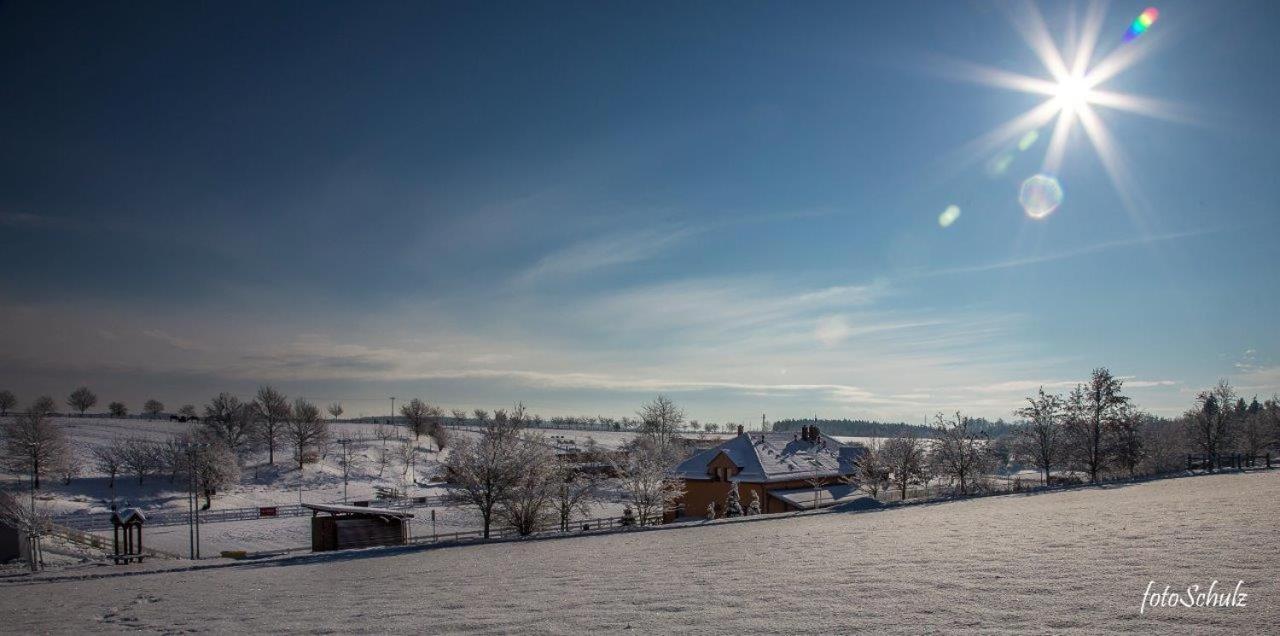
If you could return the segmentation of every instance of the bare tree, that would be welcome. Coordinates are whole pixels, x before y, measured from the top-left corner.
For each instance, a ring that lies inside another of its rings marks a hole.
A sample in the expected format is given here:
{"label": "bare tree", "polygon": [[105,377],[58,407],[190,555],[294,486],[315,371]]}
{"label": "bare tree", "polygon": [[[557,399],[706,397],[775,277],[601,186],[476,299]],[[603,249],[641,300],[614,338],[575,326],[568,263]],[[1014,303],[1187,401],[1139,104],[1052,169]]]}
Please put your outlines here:
{"label": "bare tree", "polygon": [[16,407],[18,402],[14,393],[8,390],[0,390],[0,416],[4,416],[8,414],[8,411]]}
{"label": "bare tree", "polygon": [[1102,472],[1110,458],[1109,431],[1115,424],[1130,399],[1122,394],[1123,381],[1114,377],[1106,367],[1093,370],[1089,383],[1074,388],[1067,400],[1067,418],[1070,446],[1077,461],[1089,474],[1091,483],[1098,483]]}
{"label": "bare tree", "polygon": [[931,461],[938,473],[950,479],[958,488],[960,494],[969,494],[970,490],[989,470],[991,461],[986,448],[988,438],[986,434],[977,430],[972,419],[956,411],[954,419],[949,419],[939,412],[935,419],[935,428],[937,439],[930,455]]}
{"label": "bare tree", "polygon": [[[873,498],[877,498],[882,490],[888,487],[891,468],[886,462],[882,447],[878,440],[873,440],[867,446],[869,450],[858,459],[858,480],[863,488],[867,490]],[[814,485],[815,493],[820,485],[824,485],[826,480],[818,480],[819,484]],[[817,502],[815,498],[815,506]]]}
{"label": "bare tree", "polygon": [[541,437],[535,434],[524,434],[512,446],[508,460],[514,467],[512,484],[500,501],[498,511],[501,517],[521,536],[530,535],[551,522],[555,517],[553,506],[558,480],[555,454]]}
{"label": "bare tree", "polygon": [[139,484],[143,484],[146,475],[153,472],[161,467],[160,458],[157,447],[147,440],[135,438],[129,438],[120,447],[122,452],[121,461],[123,470],[137,476]]}
{"label": "bare tree", "polygon": [[661,513],[676,502],[683,495],[683,481],[671,477],[671,471],[678,462],[678,458],[670,445],[664,447],[652,436],[641,436],[625,448],[623,453],[610,454],[610,463],[628,497],[640,516],[642,524],[647,523],[648,517]]}
{"label": "bare tree", "polygon": [[[571,519],[575,513],[588,517],[591,513],[591,505],[597,486],[597,480],[590,475],[585,473],[572,463],[562,457],[557,459],[554,465],[554,488],[552,505],[559,522],[560,530],[568,532]],[[593,456],[589,452],[588,459]]]}
{"label": "bare tree", "polygon": [[266,446],[268,453],[268,465],[274,465],[274,454],[277,446],[283,438],[287,424],[291,416],[291,407],[286,396],[274,388],[268,385],[263,385],[257,392],[254,403],[255,414],[261,424],[257,428],[259,440],[261,444]]}
{"label": "bare tree", "polygon": [[197,411],[195,406],[189,404],[181,407],[177,414],[180,416],[185,417],[190,419],[198,417]]}
{"label": "bare tree", "polygon": [[51,415],[54,413],[55,403],[53,398],[47,395],[38,397],[34,400],[29,408],[29,412],[44,415]]}
{"label": "bare tree", "polygon": [[468,418],[465,411],[461,409],[452,409],[451,413],[453,424],[460,428],[466,424]]}
{"label": "bare tree", "polygon": [[124,453],[121,441],[117,440],[109,444],[93,446],[90,450],[95,470],[107,475],[109,479],[109,487],[114,492],[116,476],[123,470],[123,457]]}
{"label": "bare tree", "polygon": [[308,451],[317,450],[328,441],[328,423],[321,418],[319,408],[302,398],[298,398],[293,404],[292,414],[285,427],[285,435],[294,450],[294,457],[298,464],[301,471],[309,458]]}
{"label": "bare tree", "polygon": [[150,399],[145,402],[143,409],[147,416],[153,419],[158,417],[164,410],[164,404],[155,399]]}
{"label": "bare tree", "polygon": [[913,485],[923,485],[927,480],[927,459],[924,445],[914,434],[908,433],[907,435],[886,440],[881,450],[883,461],[890,472],[890,484],[899,491],[901,499],[906,500],[908,488]]}
{"label": "bare tree", "polygon": [[72,452],[62,428],[56,425],[48,415],[37,410],[33,410],[4,421],[3,428],[5,443],[5,460],[12,471],[29,475],[34,489],[39,489],[41,476],[59,473],[62,466],[72,460]]}
{"label": "bare tree", "polygon": [[414,398],[408,403],[402,405],[400,410],[401,414],[405,419],[409,429],[413,434],[415,442],[419,439],[422,434],[429,432],[428,425],[431,407],[420,399]]}
{"label": "bare tree", "polygon": [[1159,474],[1177,471],[1183,467],[1187,450],[1185,434],[1185,425],[1165,420],[1158,420],[1153,417],[1143,423],[1142,442],[1144,450],[1143,465],[1150,473]]}
{"label": "bare tree", "polygon": [[339,418],[344,412],[343,406],[338,402],[333,402],[327,407],[327,411],[331,416],[335,420]]}
{"label": "bare tree", "polygon": [[97,404],[98,397],[91,390],[86,387],[80,387],[71,393],[67,400],[67,404],[78,411],[82,417],[88,409]]}
{"label": "bare tree", "polygon": [[1272,432],[1268,421],[1268,414],[1265,408],[1260,404],[1255,396],[1245,413],[1239,420],[1238,449],[1249,457],[1256,456],[1263,452],[1272,442],[1271,436]]}
{"label": "bare tree", "polygon": [[1232,442],[1234,430],[1233,422],[1235,418],[1231,406],[1235,399],[1235,392],[1226,380],[1222,380],[1212,389],[1198,394],[1195,407],[1186,414],[1190,437],[1197,448],[1209,457],[1211,465],[1216,465],[1218,456],[1228,449]]}
{"label": "bare tree", "polygon": [[664,452],[671,446],[671,441],[685,420],[685,413],[671,400],[663,395],[658,395],[650,402],[642,406],[637,413],[641,420],[641,432],[652,439],[655,447]]}
{"label": "bare tree", "polygon": [[119,418],[125,418],[128,414],[128,408],[124,403],[117,401],[113,401],[108,406],[108,410],[112,417]]}
{"label": "bare tree", "polygon": [[204,408],[205,415],[204,428],[211,438],[219,440],[235,455],[242,458],[250,452],[257,437],[257,423],[255,410],[229,393],[223,392],[211,400]]}
{"label": "bare tree", "polygon": [[1136,476],[1137,468],[1143,461],[1146,451],[1144,446],[1145,438],[1145,422],[1150,416],[1125,404],[1121,409],[1110,430],[1110,455],[1115,458],[1116,463],[1127,471],[1131,477]]}
{"label": "bare tree", "polygon": [[1066,431],[1064,426],[1065,416],[1065,407],[1063,399],[1057,395],[1045,393],[1041,386],[1037,396],[1027,398],[1028,406],[1016,410],[1014,414],[1027,420],[1027,425],[1018,430],[1017,436],[1018,440],[1017,447],[1020,454],[1031,459],[1036,468],[1041,471],[1045,485],[1049,483],[1051,471],[1061,460],[1064,450]]}
{"label": "bare tree", "polygon": [[456,443],[444,462],[445,470],[452,488],[451,497],[457,502],[475,507],[481,516],[484,537],[488,538],[496,508],[516,486],[520,465],[515,459],[515,447],[519,442],[519,427],[504,414],[489,421],[488,414],[477,410],[477,419],[482,423],[478,439],[462,438]]}
{"label": "bare tree", "polygon": [[173,439],[173,447],[180,452],[174,457],[179,458],[179,473],[189,477],[194,471],[199,494],[204,496],[205,502],[203,509],[208,510],[212,504],[212,497],[221,489],[237,483],[240,479],[239,456],[227,445],[223,439],[214,435],[206,428],[193,434],[188,433]]}

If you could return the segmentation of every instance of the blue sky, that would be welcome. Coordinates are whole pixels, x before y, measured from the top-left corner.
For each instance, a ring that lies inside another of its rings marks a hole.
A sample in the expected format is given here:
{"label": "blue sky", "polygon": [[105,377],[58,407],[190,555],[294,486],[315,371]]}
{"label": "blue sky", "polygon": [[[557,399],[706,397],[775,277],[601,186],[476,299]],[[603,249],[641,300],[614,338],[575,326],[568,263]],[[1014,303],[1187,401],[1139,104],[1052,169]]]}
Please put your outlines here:
{"label": "blue sky", "polygon": [[[1080,125],[1072,126],[1056,171],[1065,199],[1047,219],[1031,219],[1018,204],[1019,183],[1043,169],[1052,123],[1022,152],[1014,139],[985,147],[975,141],[1046,99],[973,81],[972,64],[1040,78],[1048,75],[1023,37],[1029,6],[976,1],[928,3],[430,3],[218,5],[6,3],[0,6],[0,140],[0,384],[27,398],[89,384],[106,399],[199,403],[222,389],[247,394],[264,381],[317,400],[343,399],[350,414],[383,412],[390,394],[468,408],[525,403],[540,414],[630,414],[655,392],[669,393],[697,419],[725,422],[815,415],[918,421],[941,409],[1002,418],[1039,384],[1060,391],[1101,365],[1124,377],[1139,405],[1169,416],[1188,407],[1197,391],[1227,377],[1246,395],[1280,392],[1276,236],[1279,50],[1274,3],[1161,3],[1159,22],[1137,42],[1121,45],[1124,30],[1145,4],[1118,1],[1105,7],[1094,62],[1127,45],[1142,55],[1104,88],[1160,100],[1160,108],[1095,109],[1124,161],[1118,187]],[[1068,54],[1087,23],[1087,5],[1040,5],[1047,31]],[[937,216],[951,204],[962,210],[955,224],[941,228]]]}

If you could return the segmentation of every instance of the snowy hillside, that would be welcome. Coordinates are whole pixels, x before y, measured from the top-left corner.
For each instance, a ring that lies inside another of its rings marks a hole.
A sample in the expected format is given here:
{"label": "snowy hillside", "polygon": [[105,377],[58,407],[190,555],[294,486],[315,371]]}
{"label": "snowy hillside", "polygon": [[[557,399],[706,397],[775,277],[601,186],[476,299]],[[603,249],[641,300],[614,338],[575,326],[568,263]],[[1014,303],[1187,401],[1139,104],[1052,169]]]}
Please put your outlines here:
{"label": "snowy hillside", "polygon": [[[1031,495],[1013,495],[864,512],[780,516],[637,533],[402,552],[354,552],[267,564],[238,564],[226,568],[7,586],[0,595],[0,609],[12,631],[82,632],[112,629],[162,633],[186,630],[225,632],[306,631],[380,632],[583,633],[634,630],[638,633],[895,633],[950,632],[1091,634],[1106,631],[1130,633],[1275,633],[1280,626],[1279,550],[1280,473],[1272,472],[1197,477]],[[1183,588],[1216,580],[1242,583],[1249,595],[1247,607],[1197,609],[1159,608],[1137,613],[1148,582]]]}

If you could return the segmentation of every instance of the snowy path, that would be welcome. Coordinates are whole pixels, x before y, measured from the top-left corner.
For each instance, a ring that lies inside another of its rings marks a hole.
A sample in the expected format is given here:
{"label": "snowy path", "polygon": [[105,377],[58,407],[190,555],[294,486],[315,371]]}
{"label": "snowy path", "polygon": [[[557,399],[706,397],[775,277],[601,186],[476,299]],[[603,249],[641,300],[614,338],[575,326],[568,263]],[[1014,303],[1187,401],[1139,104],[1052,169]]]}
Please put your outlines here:
{"label": "snowy path", "polygon": [[[1013,495],[855,514],[830,513],[630,534],[452,548],[395,554],[347,553],[310,563],[244,565],[222,569],[3,586],[0,600],[6,630],[76,632],[110,630],[248,632],[521,632],[744,633],[913,633],[975,631],[990,633],[1280,633],[1280,522],[1280,471],[1242,475],[1209,476],[1032,495]],[[1243,579],[1249,602],[1245,608],[1157,609],[1140,616],[1137,608],[1149,581],[1181,587]]]}

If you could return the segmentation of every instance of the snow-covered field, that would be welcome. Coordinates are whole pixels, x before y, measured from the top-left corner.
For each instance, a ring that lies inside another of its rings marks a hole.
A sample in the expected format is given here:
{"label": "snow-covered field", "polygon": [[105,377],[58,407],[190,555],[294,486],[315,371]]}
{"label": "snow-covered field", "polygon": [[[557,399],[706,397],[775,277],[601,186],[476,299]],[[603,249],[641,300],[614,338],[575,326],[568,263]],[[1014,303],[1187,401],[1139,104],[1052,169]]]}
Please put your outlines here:
{"label": "snow-covered field", "polygon": [[[448,448],[440,452],[423,436],[416,464],[419,486],[403,479],[403,465],[396,460],[380,470],[377,458],[383,443],[375,437],[376,423],[339,422],[331,425],[331,437],[350,439],[349,454],[354,460],[344,494],[340,457],[342,447],[333,443],[320,463],[308,465],[301,475],[302,500],[312,504],[374,499],[376,487],[400,488],[410,496],[431,496],[445,494],[444,486],[428,481],[440,472],[439,465]],[[84,471],[66,486],[56,479],[46,479],[38,496],[38,506],[50,514],[106,515],[113,497],[106,476],[93,468],[90,449],[119,440],[137,438],[160,442],[193,426],[168,420],[89,418],[58,418],[79,458]],[[255,456],[242,471],[240,483],[217,494],[213,501],[213,510],[294,504],[299,503],[299,475],[287,449],[278,449],[274,467],[267,465],[265,455]],[[309,545],[308,518],[295,517],[205,524],[201,530],[202,554],[216,554],[223,550],[263,551]],[[173,484],[166,474],[147,475],[141,484],[134,475],[122,474],[116,478],[115,497],[121,507],[137,507],[147,511],[187,511],[187,495],[181,478]],[[433,530],[430,515],[434,509],[436,533],[471,531],[481,527],[478,515],[466,508],[447,506],[414,509],[418,517],[411,527],[415,535],[430,535]],[[635,438],[632,432],[532,429],[554,443],[585,446],[591,439],[604,448],[616,448]],[[150,547],[186,555],[190,541],[186,525],[148,528],[147,543]],[[620,516],[623,506],[616,493],[606,491],[606,497],[593,508],[592,517]],[[450,430],[454,436],[471,436],[471,430]],[[712,440],[725,435],[705,435]]]}
{"label": "snow-covered field", "polygon": [[[870,512],[788,515],[642,532],[392,553],[368,551],[204,570],[32,583],[10,578],[0,594],[0,611],[9,631],[78,633],[109,630],[173,633],[182,631],[245,632],[582,633],[586,632],[813,633],[1188,633],[1259,634],[1280,632],[1280,471],[1163,480],[1129,485],[899,507]],[[1245,607],[1138,609],[1149,582],[1178,589],[1215,580],[1249,594]]]}

